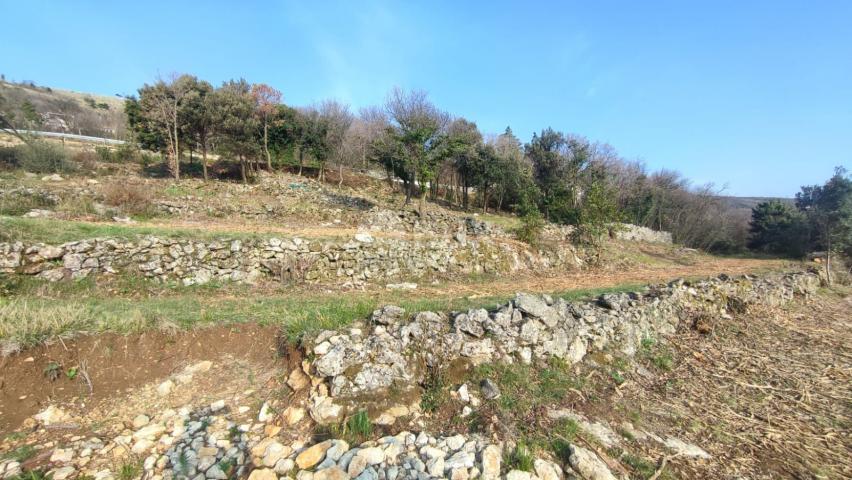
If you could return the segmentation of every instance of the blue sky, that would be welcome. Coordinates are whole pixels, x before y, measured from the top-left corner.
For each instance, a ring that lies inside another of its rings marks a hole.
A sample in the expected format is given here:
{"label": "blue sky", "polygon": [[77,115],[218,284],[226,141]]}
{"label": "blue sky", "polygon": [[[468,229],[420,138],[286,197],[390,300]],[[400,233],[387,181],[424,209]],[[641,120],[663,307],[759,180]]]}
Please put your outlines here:
{"label": "blue sky", "polygon": [[439,107],[477,122],[483,132],[501,132],[508,124],[526,142],[533,132],[548,126],[612,144],[626,158],[643,160],[651,169],[676,168],[697,183],[714,182],[731,195],[792,196],[800,185],[825,181],[835,165],[852,165],[852,1],[702,1],[421,2],[399,1],[301,2],[221,1],[124,2],[0,0],[4,27],[0,32],[0,71],[10,79],[102,94],[129,93],[158,75],[186,71],[215,83],[234,77],[270,84],[283,91],[287,104],[304,105],[333,96],[355,108],[382,102],[391,87],[424,88]]}

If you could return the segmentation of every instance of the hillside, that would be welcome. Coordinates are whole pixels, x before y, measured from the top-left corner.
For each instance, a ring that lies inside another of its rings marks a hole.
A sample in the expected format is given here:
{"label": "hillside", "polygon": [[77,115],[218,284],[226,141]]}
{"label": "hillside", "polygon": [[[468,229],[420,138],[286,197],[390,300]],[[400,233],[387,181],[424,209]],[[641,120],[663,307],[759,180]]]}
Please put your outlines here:
{"label": "hillside", "polygon": [[5,98],[18,119],[28,119],[23,123],[31,129],[119,139],[124,138],[126,129],[122,98],[70,91],[39,86],[31,83],[12,83],[0,80],[0,95]]}
{"label": "hillside", "polygon": [[717,256],[672,243],[669,233],[616,224],[596,243],[577,242],[574,227],[545,222],[534,242],[521,240],[522,219],[507,213],[484,213],[438,201],[406,205],[401,186],[348,169],[329,171],[325,181],[291,172],[258,170],[250,183],[239,182],[225,163],[214,181],[200,179],[198,159],[183,163],[183,179],[168,178],[162,163],[143,156],[122,159],[120,150],[69,143],[63,147],[76,169],[58,174],[34,174],[15,167],[0,172],[0,455],[2,480],[54,479],[342,480],[503,479],[507,480],[846,477],[852,470],[847,457],[849,416],[837,400],[849,397],[849,291],[823,288],[808,264],[777,259]]}

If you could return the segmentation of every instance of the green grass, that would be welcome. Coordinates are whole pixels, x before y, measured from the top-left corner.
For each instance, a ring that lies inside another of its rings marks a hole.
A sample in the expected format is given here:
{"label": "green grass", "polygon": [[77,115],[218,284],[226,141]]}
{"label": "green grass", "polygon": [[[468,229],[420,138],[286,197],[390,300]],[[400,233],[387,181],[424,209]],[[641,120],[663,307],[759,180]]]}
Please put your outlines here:
{"label": "green grass", "polygon": [[521,441],[516,446],[508,455],[506,459],[506,463],[509,469],[515,469],[527,472],[532,472],[534,467],[534,457],[528,446],[525,443]]}
{"label": "green grass", "polygon": [[276,236],[272,234],[263,234],[237,231],[221,232],[208,231],[200,229],[170,228],[80,222],[52,219],[30,218],[0,216],[0,232],[4,233],[5,241],[19,241],[27,243],[45,243],[56,244],[100,237],[109,237],[127,240],[134,240],[148,235],[152,235],[165,238],[202,240],[266,238]]}
{"label": "green grass", "polygon": [[351,444],[361,443],[369,439],[373,432],[374,427],[369,417],[367,412],[362,410],[349,417],[343,424],[332,426],[330,430],[335,438],[342,438]]}
{"label": "green grass", "polygon": [[34,447],[30,445],[23,445],[4,453],[0,456],[0,460],[12,460],[20,463],[25,461],[34,456],[36,452]]}

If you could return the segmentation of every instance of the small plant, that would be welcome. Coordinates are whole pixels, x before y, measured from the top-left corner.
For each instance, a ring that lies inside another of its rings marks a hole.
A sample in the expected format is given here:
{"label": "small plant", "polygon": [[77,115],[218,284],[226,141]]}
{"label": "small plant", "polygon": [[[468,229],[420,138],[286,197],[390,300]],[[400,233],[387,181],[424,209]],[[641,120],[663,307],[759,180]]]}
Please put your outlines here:
{"label": "small plant", "polygon": [[521,217],[521,224],[515,232],[517,238],[522,241],[530,245],[535,246],[540,243],[541,234],[545,223],[541,215],[537,209],[531,209]]}
{"label": "small plant", "polygon": [[128,214],[144,216],[150,216],[154,209],[152,203],[152,195],[150,189],[143,185],[128,183],[110,183],[104,187],[103,191],[104,195],[104,200],[107,205],[118,207]]}
{"label": "small plant", "polygon": [[51,480],[52,475],[48,474],[40,469],[35,470],[27,470],[20,473],[16,475],[10,477],[6,477],[6,480]]}
{"label": "small plant", "polygon": [[22,445],[1,455],[0,456],[0,460],[12,460],[20,463],[34,456],[36,452],[34,447],[30,445]]}
{"label": "small plant", "polygon": [[61,365],[54,361],[50,361],[43,371],[44,375],[51,381],[56,381],[60,376],[62,372]]}
{"label": "small plant", "polygon": [[446,393],[445,389],[446,381],[444,377],[444,373],[440,367],[436,366],[430,366],[423,384],[424,391],[421,400],[421,408],[426,412],[434,412],[443,404],[446,399]]}
{"label": "small plant", "polygon": [[510,468],[510,469],[514,469],[529,472],[533,471],[534,465],[534,459],[532,454],[524,442],[519,442],[509,455],[506,461]]}
{"label": "small plant", "polygon": [[66,376],[69,380],[73,380],[77,377],[78,373],[78,367],[75,366],[70,368],[65,372]]}
{"label": "small plant", "polygon": [[142,471],[141,465],[138,461],[130,460],[122,464],[118,471],[117,476],[118,480],[133,480],[141,475]]}
{"label": "small plant", "polygon": [[53,144],[41,140],[37,140],[25,145],[17,146],[18,152],[19,166],[28,171],[36,173],[58,173],[67,172],[75,170],[75,166],[70,161],[64,149]]}
{"label": "small plant", "polygon": [[613,370],[610,372],[610,376],[617,385],[622,385],[626,380],[621,372],[617,370]]}
{"label": "small plant", "polygon": [[349,434],[362,438],[368,438],[371,434],[373,430],[373,426],[366,411],[362,410],[349,418],[346,424],[346,429]]}

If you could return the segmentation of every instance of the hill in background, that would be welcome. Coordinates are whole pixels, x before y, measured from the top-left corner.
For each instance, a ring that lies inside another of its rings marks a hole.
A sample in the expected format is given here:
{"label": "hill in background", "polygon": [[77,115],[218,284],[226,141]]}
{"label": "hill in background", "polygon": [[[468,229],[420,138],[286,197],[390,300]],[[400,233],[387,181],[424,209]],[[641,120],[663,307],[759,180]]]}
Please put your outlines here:
{"label": "hill in background", "polygon": [[123,138],[126,132],[124,109],[124,100],[120,98],[56,89],[49,87],[39,86],[32,82],[11,83],[6,81],[0,81],[0,94],[12,108],[18,118],[25,119],[29,129],[36,130],[85,135],[109,138]]}

